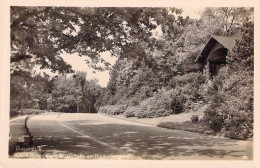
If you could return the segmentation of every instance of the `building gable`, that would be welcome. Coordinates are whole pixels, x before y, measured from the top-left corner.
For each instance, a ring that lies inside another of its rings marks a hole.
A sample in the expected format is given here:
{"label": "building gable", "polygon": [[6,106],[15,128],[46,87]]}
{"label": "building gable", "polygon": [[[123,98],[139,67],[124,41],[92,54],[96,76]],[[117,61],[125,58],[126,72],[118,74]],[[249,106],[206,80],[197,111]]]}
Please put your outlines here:
{"label": "building gable", "polygon": [[235,44],[236,39],[240,39],[241,37],[240,29],[231,36],[222,36],[212,35],[209,39],[204,47],[200,53],[197,57],[195,61],[195,62],[202,63],[205,59],[209,57],[211,53],[212,53],[218,49],[222,47],[222,48],[226,48],[227,50],[231,50]]}

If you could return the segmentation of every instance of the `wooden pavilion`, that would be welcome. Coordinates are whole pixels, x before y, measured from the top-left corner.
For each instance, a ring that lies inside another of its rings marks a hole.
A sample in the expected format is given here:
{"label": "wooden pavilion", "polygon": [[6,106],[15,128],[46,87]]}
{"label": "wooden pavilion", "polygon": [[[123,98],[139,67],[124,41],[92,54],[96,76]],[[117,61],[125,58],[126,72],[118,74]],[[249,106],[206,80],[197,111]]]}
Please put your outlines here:
{"label": "wooden pavilion", "polygon": [[209,39],[204,47],[194,62],[202,64],[202,73],[206,75],[208,79],[212,79],[218,72],[221,67],[226,64],[226,57],[228,52],[232,49],[235,44],[236,39],[240,39],[241,37],[241,31],[239,30],[232,35],[230,36],[222,36],[212,35]]}

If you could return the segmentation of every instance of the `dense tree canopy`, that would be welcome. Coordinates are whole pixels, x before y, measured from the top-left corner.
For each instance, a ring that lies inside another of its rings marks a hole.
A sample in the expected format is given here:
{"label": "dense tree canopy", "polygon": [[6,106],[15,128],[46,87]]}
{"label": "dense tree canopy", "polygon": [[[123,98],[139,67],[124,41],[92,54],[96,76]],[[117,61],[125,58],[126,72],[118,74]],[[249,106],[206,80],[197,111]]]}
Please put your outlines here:
{"label": "dense tree canopy", "polygon": [[[151,39],[151,31],[160,25],[163,32],[168,33],[173,31],[175,24],[181,24],[184,19],[180,16],[181,10],[173,8],[84,8],[47,7],[11,7],[11,44],[12,54],[11,58],[12,66],[12,71],[23,68],[22,66],[38,64],[43,68],[49,68],[53,71],[67,72],[71,72],[71,66],[64,61],[60,55],[62,52],[73,53],[77,53],[81,56],[87,56],[90,60],[85,61],[100,70],[102,68],[97,66],[98,61],[104,63],[106,68],[110,65],[98,55],[102,52],[110,51],[112,55],[130,57],[135,57],[131,53],[140,41],[151,43],[155,41]],[[26,67],[29,69],[32,67]]]}

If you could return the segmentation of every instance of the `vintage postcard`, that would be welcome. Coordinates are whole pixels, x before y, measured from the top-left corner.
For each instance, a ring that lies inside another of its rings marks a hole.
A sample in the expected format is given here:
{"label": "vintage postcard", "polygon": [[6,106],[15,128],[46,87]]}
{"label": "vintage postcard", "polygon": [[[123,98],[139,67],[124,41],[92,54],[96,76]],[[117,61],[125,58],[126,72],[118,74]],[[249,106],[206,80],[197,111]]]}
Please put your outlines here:
{"label": "vintage postcard", "polygon": [[82,167],[213,167],[257,167],[259,158],[259,143],[258,88],[260,80],[258,67],[259,43],[259,15],[260,2],[252,0],[248,1],[185,1],[93,1],[79,0],[74,2],[62,1],[32,1],[6,0],[1,2],[1,34],[2,38],[1,57],[1,155],[0,165],[4,167]]}

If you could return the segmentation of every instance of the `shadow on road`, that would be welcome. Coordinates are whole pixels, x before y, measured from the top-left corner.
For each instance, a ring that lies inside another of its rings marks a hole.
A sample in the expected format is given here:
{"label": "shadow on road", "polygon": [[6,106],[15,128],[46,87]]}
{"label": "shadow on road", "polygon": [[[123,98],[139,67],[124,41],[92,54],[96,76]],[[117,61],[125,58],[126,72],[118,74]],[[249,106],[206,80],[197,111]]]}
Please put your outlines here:
{"label": "shadow on road", "polygon": [[[161,128],[136,125],[104,123],[99,123],[92,120],[85,120],[63,121],[66,126],[73,128],[76,132],[67,129],[56,121],[43,121],[39,120],[30,122],[34,126],[30,128],[34,136],[34,145],[46,145],[45,149],[47,154],[54,155],[64,153],[68,153],[88,155],[105,155],[109,156],[114,155],[119,155],[130,154],[141,159],[180,159],[184,158],[193,159],[203,158],[212,159],[241,159],[245,154],[245,148],[237,143],[240,141],[217,137],[176,130],[169,130]],[[107,147],[88,137],[93,137],[107,144]],[[118,152],[117,150],[113,150],[115,148],[116,148],[123,152]],[[79,130],[82,134],[77,134]]]}
{"label": "shadow on road", "polygon": [[118,148],[134,155],[143,159],[162,159],[170,157],[175,157],[179,156],[182,157],[203,156],[215,158],[223,158],[226,156],[231,156],[239,158],[242,158],[245,150],[240,150],[236,148],[237,144],[237,141],[219,137],[209,136],[186,132],[184,131],[160,129],[160,128],[132,125],[106,124],[95,125],[97,124],[92,125],[91,126],[91,121],[83,121],[86,122],[90,122],[89,125],[79,124],[81,121],[71,121],[65,123],[77,129],[82,130],[91,136],[94,136],[101,140]]}

